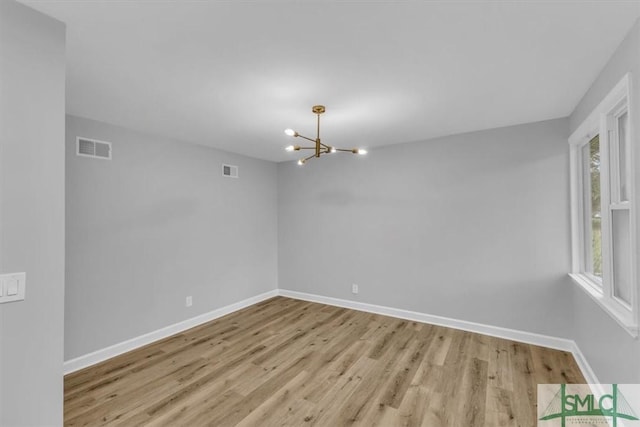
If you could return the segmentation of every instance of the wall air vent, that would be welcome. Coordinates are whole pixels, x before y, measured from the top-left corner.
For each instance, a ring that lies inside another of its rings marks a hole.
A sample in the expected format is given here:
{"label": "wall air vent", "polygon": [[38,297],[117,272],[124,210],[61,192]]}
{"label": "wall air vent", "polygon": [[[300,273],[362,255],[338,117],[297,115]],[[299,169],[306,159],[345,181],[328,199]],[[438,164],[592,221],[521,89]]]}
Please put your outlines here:
{"label": "wall air vent", "polygon": [[111,143],[82,137],[77,137],[76,144],[76,154],[80,156],[111,160],[112,156],[111,151]]}
{"label": "wall air vent", "polygon": [[238,178],[238,166],[223,164],[222,167],[222,172],[223,176],[235,178]]}

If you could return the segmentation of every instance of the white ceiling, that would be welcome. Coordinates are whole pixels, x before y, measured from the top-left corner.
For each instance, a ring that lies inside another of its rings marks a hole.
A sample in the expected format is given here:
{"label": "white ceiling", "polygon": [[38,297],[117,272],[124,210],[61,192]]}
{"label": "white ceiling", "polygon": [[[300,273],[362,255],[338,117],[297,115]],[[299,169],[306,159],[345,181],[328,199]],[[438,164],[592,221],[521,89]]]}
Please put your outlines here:
{"label": "white ceiling", "polygon": [[323,142],[331,145],[368,147],[420,140],[438,136],[568,116],[640,14],[639,1],[437,1],[425,2],[357,1],[82,1],[22,1],[26,4],[67,23],[67,113],[269,160],[280,161],[299,157],[282,149],[293,142],[282,132],[287,126],[314,138],[316,117],[310,112],[313,104],[327,105],[321,129]]}

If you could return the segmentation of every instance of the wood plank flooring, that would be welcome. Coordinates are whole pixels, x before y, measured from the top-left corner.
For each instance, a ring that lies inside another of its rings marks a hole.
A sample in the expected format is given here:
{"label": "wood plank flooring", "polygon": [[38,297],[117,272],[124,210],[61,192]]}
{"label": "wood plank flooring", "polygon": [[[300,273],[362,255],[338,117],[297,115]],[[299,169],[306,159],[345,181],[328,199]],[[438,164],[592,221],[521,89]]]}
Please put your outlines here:
{"label": "wood plank flooring", "polygon": [[66,376],[64,417],[66,426],[137,425],[162,426],[325,426],[359,425],[366,426],[535,426],[537,383],[585,383],[584,379],[571,354],[564,352],[452,329],[281,297],[276,297],[174,336]]}

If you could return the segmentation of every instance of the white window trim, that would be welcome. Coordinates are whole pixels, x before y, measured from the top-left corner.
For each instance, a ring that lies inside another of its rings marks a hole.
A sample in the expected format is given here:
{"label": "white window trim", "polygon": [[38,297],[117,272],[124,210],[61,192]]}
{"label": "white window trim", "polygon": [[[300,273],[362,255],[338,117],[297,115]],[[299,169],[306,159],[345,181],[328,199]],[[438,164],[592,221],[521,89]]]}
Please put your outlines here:
{"label": "white window trim", "polygon": [[[628,190],[630,202],[616,203],[611,202],[609,179],[618,175],[609,170],[609,125],[608,120],[626,110],[629,115],[629,130],[628,141],[629,159],[634,159],[636,129],[634,129],[631,111],[636,107],[632,105],[631,90],[631,76],[628,72],[622,79],[569,138],[570,150],[571,220],[572,273],[570,275],[574,282],[629,333],[634,337],[639,335],[638,312],[638,266],[634,264],[631,271],[632,289],[631,304],[627,304],[613,295],[610,220],[610,209],[628,209],[630,214],[631,248],[632,261],[638,259],[635,203],[634,168],[628,168],[631,177]],[[600,135],[601,167],[601,176],[605,177],[606,185],[601,185],[602,215],[602,223],[603,237],[602,242],[603,276],[602,281],[585,272],[584,263],[585,234],[584,229],[582,183],[583,175],[580,149],[596,135]]]}

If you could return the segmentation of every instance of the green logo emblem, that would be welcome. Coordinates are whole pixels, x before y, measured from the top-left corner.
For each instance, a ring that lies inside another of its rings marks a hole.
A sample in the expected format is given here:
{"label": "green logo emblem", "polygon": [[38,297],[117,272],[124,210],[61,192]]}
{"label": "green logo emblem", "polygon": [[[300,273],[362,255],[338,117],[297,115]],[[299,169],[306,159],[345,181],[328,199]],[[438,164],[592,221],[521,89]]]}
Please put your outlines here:
{"label": "green logo emblem", "polygon": [[567,419],[573,424],[591,423],[604,421],[605,425],[609,424],[613,427],[618,427],[618,419],[631,420],[640,420],[619,389],[617,384],[613,384],[611,393],[597,396],[589,391],[578,393],[567,393],[567,384],[560,384],[559,389],[543,412],[539,420],[543,421],[559,419],[562,427],[566,426]]}

